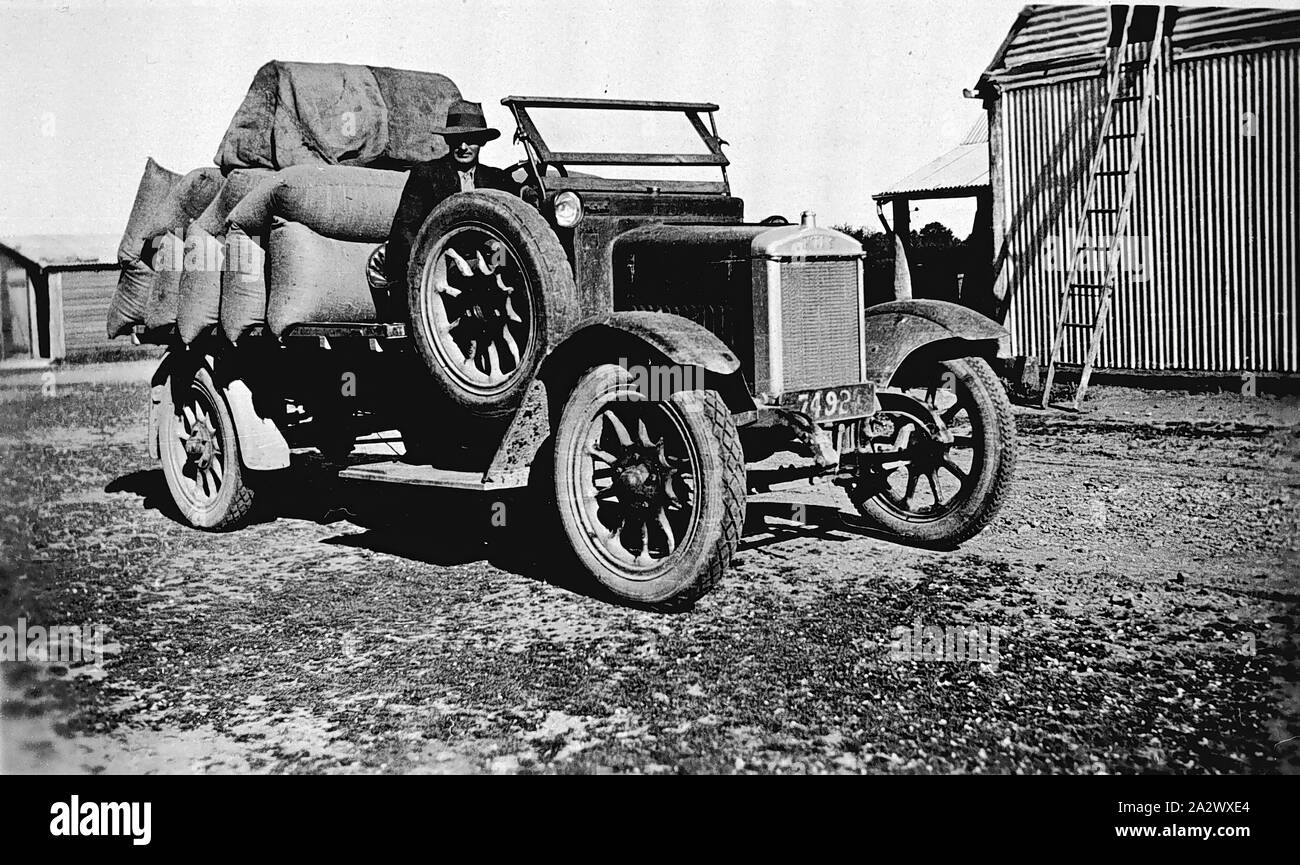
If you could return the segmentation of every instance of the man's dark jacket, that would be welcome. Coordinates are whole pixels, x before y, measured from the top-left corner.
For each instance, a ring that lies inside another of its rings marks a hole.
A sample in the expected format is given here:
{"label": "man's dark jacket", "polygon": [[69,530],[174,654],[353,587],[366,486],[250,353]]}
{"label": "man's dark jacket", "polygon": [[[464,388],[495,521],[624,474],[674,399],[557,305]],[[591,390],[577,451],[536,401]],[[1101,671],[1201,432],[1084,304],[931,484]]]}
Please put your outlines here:
{"label": "man's dark jacket", "polygon": [[[416,165],[409,173],[391,229],[384,256],[384,269],[389,282],[390,297],[398,309],[404,309],[406,304],[406,279],[408,263],[413,241],[431,211],[448,196],[461,191],[457,164],[449,154],[438,159]],[[521,188],[506,171],[480,164],[475,167],[475,188],[503,190],[518,195]]]}

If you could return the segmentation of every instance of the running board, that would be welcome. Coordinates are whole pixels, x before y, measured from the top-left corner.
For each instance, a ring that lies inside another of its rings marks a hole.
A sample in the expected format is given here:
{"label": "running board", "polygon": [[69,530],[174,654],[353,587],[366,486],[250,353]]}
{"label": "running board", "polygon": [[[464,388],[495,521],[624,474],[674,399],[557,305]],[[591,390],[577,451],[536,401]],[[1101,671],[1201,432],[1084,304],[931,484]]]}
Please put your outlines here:
{"label": "running board", "polygon": [[514,488],[514,484],[486,481],[482,472],[458,471],[396,461],[364,463],[347,468],[339,472],[339,478],[475,491],[487,491]]}

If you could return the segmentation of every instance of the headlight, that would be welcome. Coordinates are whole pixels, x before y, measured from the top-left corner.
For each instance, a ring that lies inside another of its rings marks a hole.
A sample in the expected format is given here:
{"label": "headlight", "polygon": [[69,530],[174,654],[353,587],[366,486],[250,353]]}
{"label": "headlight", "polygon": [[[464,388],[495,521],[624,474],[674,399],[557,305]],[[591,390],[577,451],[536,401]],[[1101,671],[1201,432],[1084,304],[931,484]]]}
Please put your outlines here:
{"label": "headlight", "polygon": [[571,191],[563,191],[556,196],[553,201],[553,208],[556,222],[560,227],[571,228],[579,222],[583,215],[583,208],[581,199],[577,194]]}

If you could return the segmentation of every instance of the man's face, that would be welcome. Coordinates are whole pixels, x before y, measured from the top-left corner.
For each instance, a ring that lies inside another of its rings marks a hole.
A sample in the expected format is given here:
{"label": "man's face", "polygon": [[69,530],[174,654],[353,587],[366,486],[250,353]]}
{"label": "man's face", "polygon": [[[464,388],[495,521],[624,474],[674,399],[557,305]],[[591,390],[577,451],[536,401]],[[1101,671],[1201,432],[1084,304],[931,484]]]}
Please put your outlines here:
{"label": "man's face", "polygon": [[448,135],[445,139],[453,159],[457,163],[461,170],[470,170],[478,164],[480,150],[482,146],[482,140],[474,136]]}

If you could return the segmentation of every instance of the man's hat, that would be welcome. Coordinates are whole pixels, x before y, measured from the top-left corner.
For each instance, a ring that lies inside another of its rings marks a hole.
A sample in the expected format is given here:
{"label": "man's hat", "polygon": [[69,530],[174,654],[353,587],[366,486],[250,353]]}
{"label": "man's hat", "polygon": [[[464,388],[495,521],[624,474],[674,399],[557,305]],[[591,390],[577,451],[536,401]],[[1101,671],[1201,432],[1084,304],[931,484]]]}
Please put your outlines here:
{"label": "man's hat", "polygon": [[432,130],[435,134],[476,136],[485,141],[494,140],[500,136],[499,130],[487,126],[481,104],[462,100],[458,100],[450,106],[445,127],[436,127]]}

